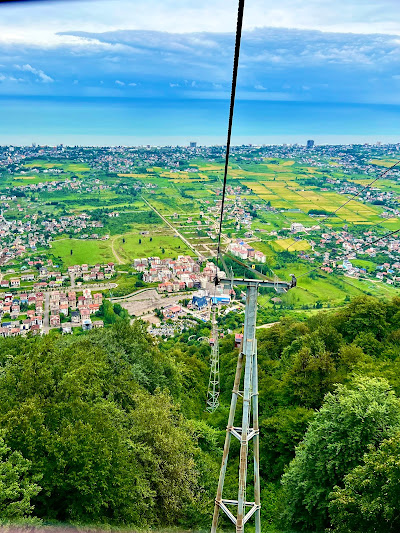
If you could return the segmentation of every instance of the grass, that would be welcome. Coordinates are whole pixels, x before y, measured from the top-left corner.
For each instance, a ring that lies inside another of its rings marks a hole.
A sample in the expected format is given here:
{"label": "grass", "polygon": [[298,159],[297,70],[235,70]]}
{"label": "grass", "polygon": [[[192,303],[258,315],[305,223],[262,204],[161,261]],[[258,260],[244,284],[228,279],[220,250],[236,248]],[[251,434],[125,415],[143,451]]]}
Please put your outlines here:
{"label": "grass", "polygon": [[[72,239],[66,238],[53,241],[52,245],[51,252],[55,257],[60,257],[66,267],[77,264],[86,264],[92,265],[99,263],[115,262],[115,258],[112,252],[110,241],[86,240]],[[71,249],[73,253],[71,254]]]}
{"label": "grass", "polygon": [[66,171],[75,172],[81,172],[90,171],[90,167],[85,163],[73,163],[68,161],[64,162],[60,162],[59,160],[55,161],[34,160],[30,162],[23,165],[26,168],[41,168],[45,169],[54,168],[62,169]]}
{"label": "grass", "polygon": [[[322,224],[340,228],[346,223],[350,225],[376,225],[383,231],[397,229],[400,225],[400,219],[384,219],[379,216],[385,208],[353,200],[325,223],[308,215],[309,209],[323,209],[332,213],[349,198],[330,189],[322,190],[319,185],[323,176],[343,179],[344,173],[332,169],[327,173],[298,161],[267,157],[263,162],[251,161],[231,163],[227,178],[232,186],[241,185],[250,189],[249,194],[240,194],[254,204],[270,204],[277,212],[258,209],[252,228],[261,241],[254,243],[256,249],[267,254],[267,263],[262,270],[269,275],[271,267],[281,279],[290,280],[290,272],[300,276],[297,288],[282,296],[284,303],[300,310],[305,306],[313,306],[319,300],[326,305],[342,305],[347,295],[352,296],[366,292],[379,296],[397,294],[397,290],[387,284],[346,278],[341,275],[319,273],[308,275],[317,265],[300,262],[286,264],[280,268],[275,267],[282,263],[278,253],[287,250],[296,254],[300,251],[309,249],[308,236],[302,235],[303,240],[297,241],[292,238],[279,238],[268,235],[271,231],[290,227],[291,222],[299,222],[306,226]],[[140,212],[149,210],[141,197],[131,198],[108,189],[100,192],[76,194],[65,191],[44,192],[40,194],[41,203],[34,206],[45,212],[54,208],[49,202],[58,202],[70,212],[78,213],[104,207],[124,213],[124,219],[132,212],[132,222],[108,232],[114,237],[108,241],[69,239],[54,241],[50,254],[61,258],[65,266],[75,264],[117,261],[116,254],[123,263],[130,264],[134,258],[155,255],[169,257],[193,253],[161,220],[155,226],[141,223]],[[148,173],[137,174],[133,172],[119,174],[120,179],[99,176],[102,181],[112,180],[130,183],[155,184],[155,189],[143,189],[141,194],[200,251],[207,254],[204,244],[215,248],[215,243],[205,236],[199,237],[197,231],[199,212],[215,205],[215,201],[221,199],[220,193],[223,164],[194,159],[190,164],[199,171],[174,173],[162,167],[150,167]],[[46,161],[39,159],[25,163],[26,175],[18,174],[8,177],[4,184],[27,185],[47,181],[61,181],[71,175],[91,171],[87,164],[62,160]],[[400,195],[400,181],[381,179],[374,184],[383,190],[391,190]],[[232,221],[225,220],[223,231],[238,237],[244,235],[244,228],[237,229]],[[371,177],[355,174],[345,178],[360,184],[370,183]],[[121,290],[130,290],[136,281],[134,277],[121,278]],[[356,265],[373,271],[374,265],[365,259],[352,261]],[[371,164],[387,167],[393,163],[389,158],[371,160]],[[56,176],[50,172],[45,174],[42,169],[61,168],[66,172]],[[9,216],[22,217],[13,204],[9,211]],[[34,174],[29,171],[37,167],[41,172]],[[227,200],[231,201],[236,197],[230,193]],[[144,230],[150,231],[149,235],[139,235]],[[189,224],[185,220],[193,216],[193,222]],[[269,297],[264,300],[270,305]],[[173,217],[176,212],[180,218]]]}
{"label": "grass", "polygon": [[136,258],[154,256],[158,256],[162,258],[176,258],[180,255],[193,255],[193,253],[179,237],[169,234],[168,236],[167,231],[162,234],[141,235],[137,233],[133,233],[118,237],[114,242],[114,246],[117,253],[124,261],[131,262]]}

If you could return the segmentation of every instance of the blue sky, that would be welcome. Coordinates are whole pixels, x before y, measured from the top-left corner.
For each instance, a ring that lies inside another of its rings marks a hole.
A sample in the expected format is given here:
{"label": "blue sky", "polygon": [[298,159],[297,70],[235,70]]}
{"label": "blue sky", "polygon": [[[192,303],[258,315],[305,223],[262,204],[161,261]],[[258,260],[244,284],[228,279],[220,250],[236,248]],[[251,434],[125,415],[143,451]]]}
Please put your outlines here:
{"label": "blue sky", "polygon": [[[205,0],[198,5],[182,0],[149,0],[142,2],[123,0],[82,2],[75,0],[66,2],[23,3],[19,5],[0,5],[0,95],[37,95],[111,97],[151,97],[171,99],[219,99],[228,97],[230,88],[235,22],[237,3],[231,0]],[[318,0],[282,0],[278,3],[264,0],[247,0],[246,4],[237,98],[249,100],[400,104],[400,7],[397,0],[337,0],[333,2]]]}

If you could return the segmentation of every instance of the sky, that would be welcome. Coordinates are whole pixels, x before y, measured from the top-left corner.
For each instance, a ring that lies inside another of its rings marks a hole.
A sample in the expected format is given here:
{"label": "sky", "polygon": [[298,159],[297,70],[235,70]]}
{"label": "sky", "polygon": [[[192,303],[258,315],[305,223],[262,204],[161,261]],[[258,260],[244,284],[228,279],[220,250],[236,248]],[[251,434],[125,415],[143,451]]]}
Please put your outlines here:
{"label": "sky", "polygon": [[[230,0],[205,0],[198,2],[183,0],[98,0],[88,1],[70,0],[66,1],[20,2],[0,5],[0,95],[22,95],[191,99],[228,99],[230,89],[237,2]],[[400,7],[397,0],[306,0],[246,0],[238,84],[238,99],[249,100],[400,104]]]}
{"label": "sky", "polygon": [[[204,143],[224,144],[230,95],[237,9],[237,0],[204,0],[197,2],[182,0],[47,0],[0,3],[0,143],[28,144],[33,141],[41,143],[153,144],[186,143],[194,138]],[[400,111],[400,0],[246,0],[234,122],[234,142],[301,142],[310,137],[321,143],[362,142],[377,140],[397,142]]]}

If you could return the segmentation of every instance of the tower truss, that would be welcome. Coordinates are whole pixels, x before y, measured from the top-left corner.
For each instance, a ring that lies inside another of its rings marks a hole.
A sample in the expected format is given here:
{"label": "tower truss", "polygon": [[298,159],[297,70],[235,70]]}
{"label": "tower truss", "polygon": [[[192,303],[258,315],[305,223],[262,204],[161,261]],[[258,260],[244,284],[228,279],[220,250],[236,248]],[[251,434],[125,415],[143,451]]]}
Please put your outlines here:
{"label": "tower truss", "polygon": [[[214,511],[211,533],[216,533],[220,510],[234,523],[236,533],[243,533],[245,524],[254,516],[255,520],[255,533],[261,533],[261,527],[260,512],[261,508],[260,493],[259,452],[258,390],[258,378],[256,332],[257,298],[259,285],[281,292],[285,292],[296,285],[294,276],[291,283],[279,281],[233,279],[230,283],[237,285],[246,285],[246,302],[243,341],[238,357],[227,427]],[[228,464],[230,447],[232,436],[240,441],[239,468],[239,478],[237,499],[228,499],[223,496],[224,482]],[[248,501],[246,497],[249,446],[252,442],[254,470],[254,501]],[[235,417],[239,397],[242,398],[241,415],[241,426],[235,426]],[[242,374],[243,366],[244,370],[243,390],[240,390]]]}
{"label": "tower truss", "polygon": [[206,410],[211,413],[217,409],[219,405],[220,384],[219,377],[219,336],[216,315],[216,306],[213,306],[212,311],[212,336],[211,345],[210,368],[210,372],[207,396]]}

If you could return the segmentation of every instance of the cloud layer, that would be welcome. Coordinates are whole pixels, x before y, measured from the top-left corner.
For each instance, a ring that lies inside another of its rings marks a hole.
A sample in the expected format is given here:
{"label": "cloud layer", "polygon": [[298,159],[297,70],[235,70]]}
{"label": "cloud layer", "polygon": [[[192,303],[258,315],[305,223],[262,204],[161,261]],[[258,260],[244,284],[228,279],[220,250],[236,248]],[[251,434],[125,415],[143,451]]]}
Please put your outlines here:
{"label": "cloud layer", "polygon": [[[234,38],[233,33],[175,33],[135,30],[101,32],[63,31],[59,43],[46,44],[0,43],[0,94],[45,95],[147,97],[177,99],[228,98],[230,88]],[[400,37],[394,35],[339,33],[279,28],[256,28],[243,34],[237,97],[241,99],[400,104]]]}

